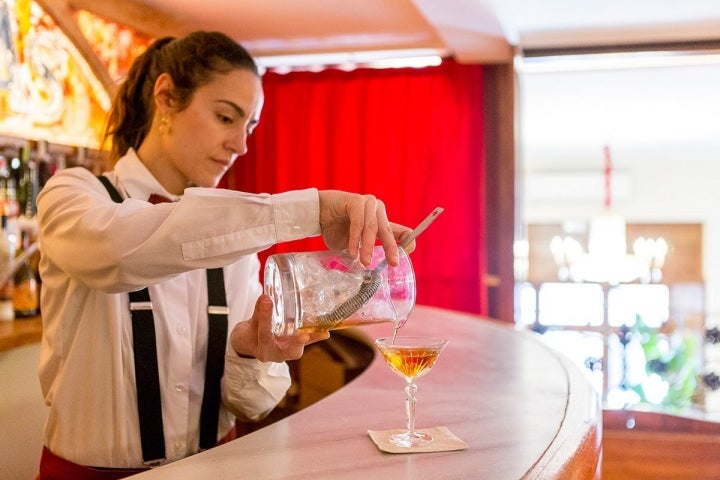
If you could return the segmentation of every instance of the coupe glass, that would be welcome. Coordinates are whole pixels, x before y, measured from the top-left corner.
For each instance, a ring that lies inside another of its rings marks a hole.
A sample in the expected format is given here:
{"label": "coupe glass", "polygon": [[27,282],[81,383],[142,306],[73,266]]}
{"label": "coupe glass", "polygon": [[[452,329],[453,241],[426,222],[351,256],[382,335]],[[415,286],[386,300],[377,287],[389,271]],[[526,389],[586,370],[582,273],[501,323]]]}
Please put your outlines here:
{"label": "coupe glass", "polygon": [[407,428],[405,432],[392,435],[388,440],[396,446],[411,448],[432,442],[432,436],[415,430],[416,393],[418,389],[414,380],[429,372],[443,349],[447,345],[447,340],[437,338],[418,336],[399,336],[393,339],[393,337],[379,338],[375,342],[386,362],[394,372],[405,379],[407,383],[405,388],[406,400]]}

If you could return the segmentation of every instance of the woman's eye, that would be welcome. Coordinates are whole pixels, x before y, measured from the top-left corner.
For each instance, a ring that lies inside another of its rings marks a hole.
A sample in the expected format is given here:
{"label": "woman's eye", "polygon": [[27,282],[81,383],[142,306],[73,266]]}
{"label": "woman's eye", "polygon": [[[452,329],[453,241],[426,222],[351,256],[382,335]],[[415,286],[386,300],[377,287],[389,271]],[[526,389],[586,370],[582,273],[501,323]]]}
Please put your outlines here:
{"label": "woman's eye", "polygon": [[218,114],[218,119],[219,119],[221,123],[228,124],[230,124],[234,121],[232,117],[220,114]]}

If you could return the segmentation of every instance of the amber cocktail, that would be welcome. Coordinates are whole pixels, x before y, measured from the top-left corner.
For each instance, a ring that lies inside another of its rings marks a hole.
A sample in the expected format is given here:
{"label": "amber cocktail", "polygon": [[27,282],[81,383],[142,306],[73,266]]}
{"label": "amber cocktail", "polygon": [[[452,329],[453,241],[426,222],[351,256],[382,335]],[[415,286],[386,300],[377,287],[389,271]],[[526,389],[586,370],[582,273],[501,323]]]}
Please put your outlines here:
{"label": "amber cocktail", "polygon": [[390,337],[377,339],[375,343],[387,363],[394,372],[405,379],[407,383],[405,388],[406,402],[407,428],[405,432],[393,435],[389,438],[390,442],[398,446],[410,448],[432,442],[432,436],[415,430],[415,423],[416,397],[417,387],[414,381],[430,371],[447,342],[447,340],[437,338],[417,336],[399,336],[394,339]]}

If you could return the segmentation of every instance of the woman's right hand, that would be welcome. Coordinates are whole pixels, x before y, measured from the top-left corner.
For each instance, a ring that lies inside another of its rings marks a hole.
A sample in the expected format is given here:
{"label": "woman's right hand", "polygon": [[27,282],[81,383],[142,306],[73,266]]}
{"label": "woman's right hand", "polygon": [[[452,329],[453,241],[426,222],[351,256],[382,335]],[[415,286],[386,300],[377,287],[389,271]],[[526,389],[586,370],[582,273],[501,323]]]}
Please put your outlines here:
{"label": "woman's right hand", "polygon": [[[360,261],[366,266],[370,264],[376,239],[379,239],[384,249],[388,263],[392,266],[397,266],[399,259],[398,244],[403,236],[412,230],[410,228],[389,222],[383,202],[372,195],[363,195],[334,190],[320,190],[319,194],[320,202],[320,216],[319,220],[322,234],[326,244],[329,248],[339,250],[348,249],[350,255],[354,257],[359,256]],[[413,251],[414,242],[406,250]]]}

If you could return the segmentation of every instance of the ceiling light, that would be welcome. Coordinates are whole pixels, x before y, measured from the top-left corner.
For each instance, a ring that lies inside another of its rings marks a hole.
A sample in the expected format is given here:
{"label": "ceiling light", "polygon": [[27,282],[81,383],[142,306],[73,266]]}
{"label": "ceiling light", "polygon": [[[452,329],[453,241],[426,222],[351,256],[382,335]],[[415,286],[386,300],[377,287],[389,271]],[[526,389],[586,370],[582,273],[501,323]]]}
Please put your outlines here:
{"label": "ceiling light", "polygon": [[300,70],[316,70],[329,67],[348,69],[363,67],[368,68],[426,67],[439,65],[447,52],[439,49],[409,49],[407,50],[390,50],[308,54],[288,55],[262,56],[255,57],[258,64],[265,69],[282,72]]}

